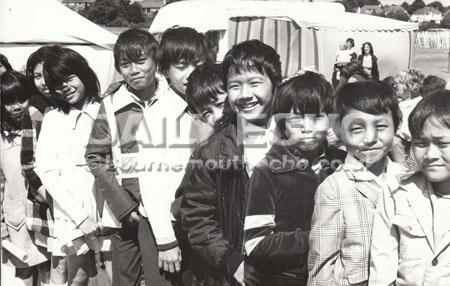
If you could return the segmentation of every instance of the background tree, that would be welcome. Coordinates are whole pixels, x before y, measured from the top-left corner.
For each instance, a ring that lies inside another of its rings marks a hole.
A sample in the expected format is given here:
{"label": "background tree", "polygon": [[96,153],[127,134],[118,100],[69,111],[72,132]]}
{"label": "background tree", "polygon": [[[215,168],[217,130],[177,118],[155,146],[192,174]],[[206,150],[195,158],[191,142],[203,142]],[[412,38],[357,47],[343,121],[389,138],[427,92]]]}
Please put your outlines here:
{"label": "background tree", "polygon": [[409,5],[406,1],[402,3],[401,6],[403,8],[407,11],[409,10]]}
{"label": "background tree", "polygon": [[441,21],[441,25],[444,29],[445,28],[449,29],[450,27],[450,11],[448,11],[443,15],[443,19]]}
{"label": "background tree", "polygon": [[426,6],[432,7],[438,10],[443,13],[444,11],[445,13],[445,9],[443,5],[440,1],[435,1],[431,3]]}
{"label": "background tree", "polygon": [[420,9],[425,7],[426,6],[423,0],[416,0],[409,6],[408,11],[409,14],[413,14],[416,11]]}
{"label": "background tree", "polygon": [[108,0],[96,0],[95,2],[88,6],[84,9],[80,11],[80,14],[87,18],[95,23],[102,25],[106,25],[118,17],[118,7],[117,2]]}
{"label": "background tree", "polygon": [[384,17],[404,21],[409,21],[410,19],[410,17],[408,13],[403,7],[396,5],[392,5],[384,8],[383,13],[384,11]]}
{"label": "background tree", "polygon": [[135,2],[131,5],[129,0],[97,0],[80,12],[80,14],[97,24],[108,26],[127,27],[138,24],[143,24],[148,20],[143,12],[142,7],[139,3]]}

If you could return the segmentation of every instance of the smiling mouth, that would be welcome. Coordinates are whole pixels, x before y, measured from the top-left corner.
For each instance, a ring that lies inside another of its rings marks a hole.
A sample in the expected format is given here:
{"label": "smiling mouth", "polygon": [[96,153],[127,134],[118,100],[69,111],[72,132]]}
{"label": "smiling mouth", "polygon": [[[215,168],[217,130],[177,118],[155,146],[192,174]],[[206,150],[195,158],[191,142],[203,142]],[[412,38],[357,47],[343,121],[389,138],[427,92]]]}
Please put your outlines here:
{"label": "smiling mouth", "polygon": [[250,103],[240,104],[238,106],[240,110],[247,110],[252,109],[258,105],[258,102],[248,102]]}

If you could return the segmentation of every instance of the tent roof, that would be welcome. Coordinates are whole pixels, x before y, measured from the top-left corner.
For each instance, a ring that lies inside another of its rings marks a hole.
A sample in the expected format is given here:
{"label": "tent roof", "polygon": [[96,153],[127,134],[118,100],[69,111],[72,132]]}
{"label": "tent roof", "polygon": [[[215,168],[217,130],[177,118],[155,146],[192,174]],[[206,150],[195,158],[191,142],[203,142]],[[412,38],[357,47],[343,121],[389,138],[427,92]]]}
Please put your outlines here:
{"label": "tent roof", "polygon": [[0,43],[50,43],[73,44],[94,44],[108,49],[112,48],[117,38],[117,36],[83,17],[55,0],[1,0],[0,11]]}
{"label": "tent roof", "polygon": [[162,8],[157,15],[150,28],[150,33],[160,33],[175,25],[192,27],[201,32],[205,32],[209,30],[226,30],[228,27],[228,19],[234,17],[264,17],[277,18],[281,17],[295,21],[299,25],[305,27],[334,29],[342,31],[409,31],[418,29],[418,24],[379,17],[345,12],[343,6],[338,3],[316,2],[288,2],[266,1],[244,1],[205,0],[201,1],[184,1],[172,3]]}
{"label": "tent roof", "polygon": [[344,11],[344,7],[338,3],[314,2],[290,2],[268,1],[206,0],[197,0],[195,1],[182,1],[169,4],[160,9],[150,28],[150,33],[160,33],[175,25],[192,27],[201,32],[205,32],[209,30],[226,30],[228,26],[228,19],[237,16],[259,16],[263,17],[284,16],[304,10],[310,11],[315,10],[328,10],[336,12]]}

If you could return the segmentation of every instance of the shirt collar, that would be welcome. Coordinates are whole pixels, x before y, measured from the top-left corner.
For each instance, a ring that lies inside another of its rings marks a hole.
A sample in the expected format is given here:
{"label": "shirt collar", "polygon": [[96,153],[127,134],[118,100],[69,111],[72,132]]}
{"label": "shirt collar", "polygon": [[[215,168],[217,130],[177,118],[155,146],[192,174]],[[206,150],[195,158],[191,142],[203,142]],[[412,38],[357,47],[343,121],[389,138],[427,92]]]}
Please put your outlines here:
{"label": "shirt collar", "polygon": [[83,116],[88,116],[93,122],[96,118],[98,113],[99,107],[99,103],[86,103],[81,110],[75,109],[70,109],[68,114],[70,123],[72,127],[72,129],[76,129],[78,123],[80,118]]}
{"label": "shirt collar", "polygon": [[[371,172],[356,158],[352,154],[348,153],[343,168],[347,175],[349,179],[359,181],[374,181],[378,182],[381,180]],[[402,165],[391,161],[390,157],[386,157],[386,175],[384,183],[388,185],[391,190],[395,189],[399,186],[399,182],[398,177],[406,173],[407,169]]]}
{"label": "shirt collar", "polygon": [[[114,113],[121,109],[130,104],[137,104],[142,107],[141,101],[138,97],[128,90],[126,84],[123,84],[116,93],[112,94],[112,101],[114,108]],[[157,87],[155,91],[155,95],[154,95],[149,102],[149,107],[158,100],[161,99],[162,95],[170,88],[164,76],[157,72],[155,76],[157,84]]]}

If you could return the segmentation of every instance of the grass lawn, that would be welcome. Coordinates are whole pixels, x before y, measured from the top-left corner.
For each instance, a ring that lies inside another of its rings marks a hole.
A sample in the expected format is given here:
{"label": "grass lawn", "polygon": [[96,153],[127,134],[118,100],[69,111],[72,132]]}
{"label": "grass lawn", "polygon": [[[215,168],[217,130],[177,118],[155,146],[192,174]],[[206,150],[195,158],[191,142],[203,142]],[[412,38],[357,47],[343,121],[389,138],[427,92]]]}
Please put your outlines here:
{"label": "grass lawn", "polygon": [[442,77],[443,78],[448,81],[450,80],[450,73],[447,72],[448,68],[449,56],[449,51],[446,49],[431,49],[417,48],[416,46],[412,67],[420,70],[427,75],[430,74]]}

